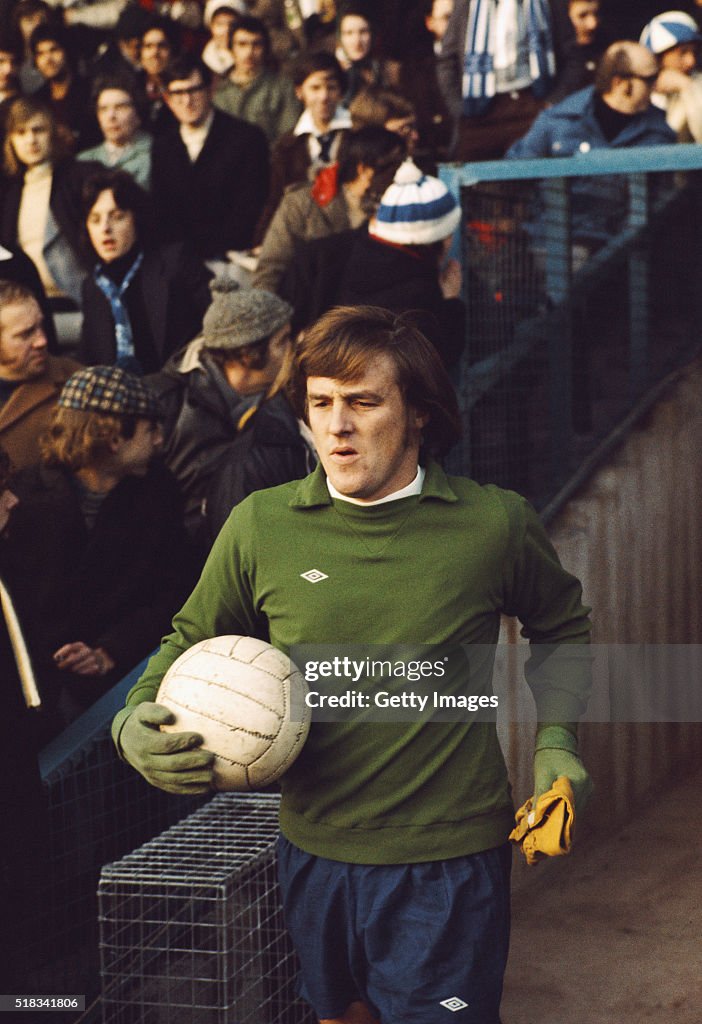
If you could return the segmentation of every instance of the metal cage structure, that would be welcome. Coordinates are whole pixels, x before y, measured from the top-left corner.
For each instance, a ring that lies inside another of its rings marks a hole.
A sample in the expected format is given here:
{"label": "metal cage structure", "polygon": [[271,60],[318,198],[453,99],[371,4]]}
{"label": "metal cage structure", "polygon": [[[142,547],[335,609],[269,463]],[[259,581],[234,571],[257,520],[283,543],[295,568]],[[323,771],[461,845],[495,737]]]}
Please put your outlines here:
{"label": "metal cage structure", "polygon": [[118,757],[110,736],[110,722],[143,668],[143,662],[55,739],[39,755],[46,803],[46,842],[43,849],[34,920],[29,925],[30,941],[24,955],[31,966],[33,992],[80,993],[86,997],[86,1012],[58,1011],[51,1018],[69,1024],[79,1021],[94,1024],[98,1020],[99,970],[96,890],[102,865],[124,855],[203,804],[203,797],[187,798],[171,795],[154,788]]}
{"label": "metal cage structure", "polygon": [[444,165],[439,173],[462,206],[462,221],[453,250],[462,263],[467,314],[465,350],[457,383],[464,435],[448,459],[449,470],[524,493],[548,521],[597,461],[606,457],[628,417],[639,415],[655,401],[662,380],[699,353],[700,290],[698,284],[702,261],[702,148],[697,144],[590,152],[573,157]]}
{"label": "metal cage structure", "polygon": [[98,888],[103,1024],[314,1024],[316,1017],[295,995],[297,961],[283,924],[275,867],[279,798],[276,794],[219,794],[208,804],[124,858],[103,868]]}

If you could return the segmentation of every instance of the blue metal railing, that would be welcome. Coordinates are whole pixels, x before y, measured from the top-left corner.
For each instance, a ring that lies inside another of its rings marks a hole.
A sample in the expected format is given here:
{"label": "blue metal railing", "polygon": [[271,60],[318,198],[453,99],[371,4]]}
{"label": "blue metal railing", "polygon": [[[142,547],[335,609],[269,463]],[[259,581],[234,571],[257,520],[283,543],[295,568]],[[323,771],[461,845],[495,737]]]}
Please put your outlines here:
{"label": "blue metal railing", "polygon": [[700,235],[702,231],[701,145],[687,145],[595,151],[569,158],[503,161],[441,166],[440,176],[462,204],[463,229],[455,234],[453,254],[462,260],[467,311],[467,344],[458,384],[465,431],[464,442],[451,458],[449,468],[526,492],[539,508],[551,510],[586,459],[590,468],[594,450],[606,451],[607,439],[638,403],[645,404],[657,382],[696,353],[700,303],[696,281],[702,266]]}

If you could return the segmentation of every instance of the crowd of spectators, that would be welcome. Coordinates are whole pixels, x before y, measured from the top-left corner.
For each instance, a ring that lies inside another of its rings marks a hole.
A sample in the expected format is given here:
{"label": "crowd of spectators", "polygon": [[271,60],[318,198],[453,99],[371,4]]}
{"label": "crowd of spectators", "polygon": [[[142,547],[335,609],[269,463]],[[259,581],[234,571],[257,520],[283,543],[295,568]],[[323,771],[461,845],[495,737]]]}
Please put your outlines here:
{"label": "crowd of spectators", "polygon": [[[252,490],[306,474],[317,460],[308,430],[292,411],[285,390],[286,359],[295,333],[337,303],[418,310],[449,372],[455,374],[465,342],[464,294],[490,301],[447,255],[460,216],[455,201],[435,175],[439,161],[568,156],[604,148],[702,140],[702,76],[697,70],[702,4],[629,3],[617,0],[413,0],[369,3],[320,0],[193,0],[155,4],[133,0],[6,0],[0,7],[0,441],[17,472],[1,517],[3,582],[23,625],[51,735],[155,645],[231,507]],[[81,327],[71,336],[65,315],[78,316]],[[580,220],[594,221],[586,194]]]}

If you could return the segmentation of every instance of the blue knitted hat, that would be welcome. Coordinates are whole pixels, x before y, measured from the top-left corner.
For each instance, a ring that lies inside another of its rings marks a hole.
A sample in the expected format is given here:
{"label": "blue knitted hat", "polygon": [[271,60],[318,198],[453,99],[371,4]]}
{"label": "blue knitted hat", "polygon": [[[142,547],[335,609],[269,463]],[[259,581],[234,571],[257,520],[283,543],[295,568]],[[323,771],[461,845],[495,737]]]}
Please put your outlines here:
{"label": "blue knitted hat", "polygon": [[440,179],[424,174],[409,157],[401,164],[392,183],[384,193],[378,210],[371,224],[370,232],[374,237],[397,244],[422,245],[442,240],[453,234],[461,219],[461,208]]}

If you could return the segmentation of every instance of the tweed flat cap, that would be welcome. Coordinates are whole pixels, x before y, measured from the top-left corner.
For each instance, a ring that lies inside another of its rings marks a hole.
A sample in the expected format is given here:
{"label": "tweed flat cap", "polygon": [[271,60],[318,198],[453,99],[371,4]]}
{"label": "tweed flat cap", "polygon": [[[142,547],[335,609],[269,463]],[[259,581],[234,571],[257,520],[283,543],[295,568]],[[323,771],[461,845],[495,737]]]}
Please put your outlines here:
{"label": "tweed flat cap", "polygon": [[262,289],[242,288],[233,280],[224,277],[211,283],[212,301],[203,319],[202,340],[205,347],[213,349],[236,349],[265,340],[282,327],[290,320],[293,312],[292,306],[276,295]]}
{"label": "tweed flat cap", "polygon": [[163,411],[157,395],[146,386],[141,379],[117,366],[102,366],[98,365],[76,371],[66,382],[59,396],[58,403],[60,407],[86,412],[96,412],[108,415],[133,415],[146,418],[162,418]]}

